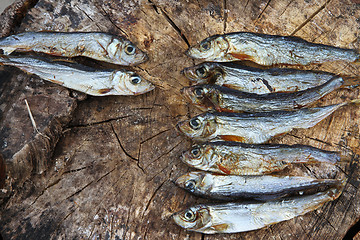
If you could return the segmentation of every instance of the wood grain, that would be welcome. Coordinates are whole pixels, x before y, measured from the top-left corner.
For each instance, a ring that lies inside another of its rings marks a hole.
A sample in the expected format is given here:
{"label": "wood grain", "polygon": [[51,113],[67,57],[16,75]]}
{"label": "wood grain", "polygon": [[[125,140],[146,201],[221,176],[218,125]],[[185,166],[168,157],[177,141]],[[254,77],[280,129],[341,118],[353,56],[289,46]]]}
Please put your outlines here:
{"label": "wood grain", "polygon": [[[360,217],[359,187],[360,111],[358,106],[345,106],[311,129],[293,131],[283,136],[275,138],[272,142],[292,144],[306,144],[328,150],[338,150],[351,161],[334,166],[318,165],[311,166],[299,165],[288,169],[282,174],[308,175],[320,178],[348,178],[345,190],[340,198],[311,213],[261,230],[237,234],[209,236],[185,231],[172,222],[171,214],[197,203],[210,201],[192,196],[175,186],[171,181],[190,169],[179,161],[179,155],[190,146],[190,142],[175,129],[176,122],[194,115],[199,112],[182,99],[179,90],[190,83],[179,73],[183,68],[200,63],[185,56],[184,52],[188,47],[211,35],[237,31],[248,31],[261,33],[298,36],[313,42],[348,48],[359,49],[360,6],[352,1],[328,0],[315,1],[281,0],[166,1],[162,0],[137,1],[63,0],[38,0],[29,8],[18,8],[27,1],[19,1],[5,12],[0,18],[8,23],[2,33],[7,35],[13,32],[36,31],[101,31],[125,36],[149,54],[150,60],[134,69],[158,87],[152,92],[134,97],[86,97],[79,93],[25,74],[15,68],[1,67],[0,125],[0,151],[4,158],[7,176],[4,189],[1,193],[0,231],[4,239],[193,239],[342,239],[350,227],[356,223]],[[300,68],[329,71],[338,74],[359,76],[359,65],[340,62],[309,66]],[[325,105],[359,98],[359,89],[341,89],[330,94],[319,101],[316,105]],[[34,131],[23,99],[28,101],[38,127],[43,136]],[[15,6],[22,11],[21,24],[15,24],[11,19],[18,17]],[[77,59],[82,62],[93,66],[104,67],[108,66],[85,59]]]}

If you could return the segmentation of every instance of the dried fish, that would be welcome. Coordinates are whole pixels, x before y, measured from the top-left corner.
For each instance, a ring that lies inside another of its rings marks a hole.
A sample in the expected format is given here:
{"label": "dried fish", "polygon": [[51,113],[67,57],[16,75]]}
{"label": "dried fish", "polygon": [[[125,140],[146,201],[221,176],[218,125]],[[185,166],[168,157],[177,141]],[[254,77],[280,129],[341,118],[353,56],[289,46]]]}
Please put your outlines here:
{"label": "dried fish", "polygon": [[235,32],[222,35],[216,35],[206,38],[198,44],[188,49],[186,53],[188,56],[206,61],[220,62],[224,62],[244,60],[249,60],[261,65],[289,64],[290,65],[307,65],[313,63],[320,63],[339,60],[344,61],[353,62],[358,60],[360,56],[356,50],[346,49],[320,44],[311,43],[300,38],[289,36],[281,36],[244,32]]}
{"label": "dried fish", "polygon": [[79,64],[59,62],[52,62],[44,59],[31,57],[0,56],[0,65],[5,65],[14,66],[28,73],[37,75],[43,79],[63,86],[72,89],[80,91],[93,96],[120,95],[138,95],[150,91],[155,88],[152,84],[135,73],[130,71],[122,70],[98,70],[83,66]]}
{"label": "dried fish", "polygon": [[335,77],[322,85],[305,90],[296,92],[279,93],[279,92],[264,94],[259,94],[249,93],[231,89],[230,88],[214,85],[197,85],[183,88],[181,91],[185,98],[203,110],[210,110],[214,109],[221,112],[259,112],[283,110],[289,110],[302,108],[308,106],[334,90],[342,86],[345,81],[340,77]]}
{"label": "dried fish", "polygon": [[335,76],[334,74],[325,72],[315,71],[309,71],[293,69],[275,68],[262,70],[261,69],[230,63],[212,63],[206,62],[195,66],[186,68],[182,72],[186,77],[195,83],[200,84],[215,84],[242,91],[259,94],[264,94],[274,92],[287,92],[300,91],[320,85],[328,81]]}
{"label": "dried fish", "polygon": [[238,175],[257,175],[268,174],[282,170],[291,164],[298,163],[321,163],[334,164],[340,161],[341,157],[340,153],[331,151],[326,151],[309,146],[301,145],[269,144],[248,144],[237,142],[219,141],[217,142],[209,142],[195,145],[189,150],[182,154],[181,160],[188,165],[201,170],[225,174]]}
{"label": "dried fish", "polygon": [[112,35],[107,33],[93,32],[26,32],[14,35],[13,35],[0,39],[0,47],[4,52],[7,55],[15,51],[21,51],[26,52],[30,51],[46,53],[52,55],[70,57],[79,56],[83,56],[98,60],[116,64],[129,66],[139,64],[146,61],[148,58],[146,54],[139,49],[131,42],[123,37]]}
{"label": "dried fish", "polygon": [[176,185],[198,196],[212,199],[223,200],[252,199],[257,200],[266,201],[296,194],[303,191],[311,189],[316,189],[320,187],[333,187],[340,184],[341,180],[331,179],[318,179],[310,177],[290,176],[272,176],[268,175],[256,176],[244,176],[224,175],[202,172],[190,172],[180,177],[175,181]]}
{"label": "dried fish", "polygon": [[208,234],[244,232],[258,229],[303,215],[319,208],[327,202],[337,199],[341,194],[343,190],[345,182],[340,185],[324,192],[320,192],[312,195],[307,195],[294,197],[284,200],[280,200],[268,202],[246,203],[207,204],[203,204],[191,207],[183,211],[174,214],[173,217],[175,223],[189,231],[194,231]]}
{"label": "dried fish", "polygon": [[[289,111],[278,111],[255,113],[238,113],[216,112],[207,112],[199,115],[189,120],[183,121],[178,123],[177,126],[179,130],[189,137],[199,141],[215,140],[236,141],[247,143],[266,143],[271,137],[288,132],[295,128],[308,128],[312,127],[342,106],[343,106],[349,103],[341,103],[339,104],[313,108],[304,108],[299,110]],[[358,103],[358,99],[352,101]]]}

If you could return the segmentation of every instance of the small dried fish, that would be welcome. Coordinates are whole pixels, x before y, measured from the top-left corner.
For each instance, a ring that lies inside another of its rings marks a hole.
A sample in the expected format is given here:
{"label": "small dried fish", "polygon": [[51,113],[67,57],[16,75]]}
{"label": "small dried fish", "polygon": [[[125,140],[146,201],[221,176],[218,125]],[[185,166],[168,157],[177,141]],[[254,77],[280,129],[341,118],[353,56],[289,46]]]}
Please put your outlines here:
{"label": "small dried fish", "polygon": [[222,112],[259,112],[283,110],[289,110],[302,108],[308,106],[334,90],[342,86],[345,81],[340,77],[335,77],[322,85],[305,90],[296,92],[279,93],[279,92],[264,94],[259,94],[249,93],[231,89],[230,88],[214,85],[199,85],[182,88],[181,92],[185,98],[203,110],[216,110]]}
{"label": "small dried fish", "polygon": [[[189,120],[183,121],[178,123],[177,126],[179,130],[189,137],[199,141],[215,140],[236,141],[247,143],[266,143],[271,137],[288,132],[295,128],[309,128],[314,126],[329,115],[342,106],[343,106],[349,103],[341,103],[339,104],[313,108],[307,108],[291,111],[277,111],[257,113],[238,113],[216,112],[207,112],[199,115]],[[358,104],[358,99],[351,101]]]}
{"label": "small dried fish", "polygon": [[47,61],[39,58],[31,57],[0,56],[0,65],[5,65],[14,66],[28,73],[35,74],[43,79],[63,86],[72,89],[80,91],[93,96],[120,95],[138,95],[150,91],[155,88],[152,84],[135,73],[130,71],[122,70],[98,70],[80,65],[80,64],[55,62]]}
{"label": "small dried fish", "polygon": [[52,55],[70,57],[79,56],[83,56],[98,60],[116,64],[130,66],[139,64],[146,61],[148,58],[146,54],[139,49],[130,41],[124,38],[106,33],[94,32],[25,32],[19,34],[13,35],[0,39],[0,47],[4,52],[7,55],[15,51],[21,51],[26,52],[30,51],[46,53]]}
{"label": "small dried fish", "polygon": [[206,38],[198,44],[189,48],[186,53],[188,56],[206,61],[219,62],[224,62],[244,60],[249,60],[261,65],[289,64],[290,65],[307,65],[313,63],[320,63],[339,60],[344,61],[353,62],[358,60],[360,56],[356,50],[346,49],[320,44],[311,43],[300,38],[289,36],[282,36],[270,35],[246,32],[236,32],[222,35],[216,35]]}
{"label": "small dried fish", "polygon": [[225,174],[238,175],[259,175],[268,174],[282,170],[291,164],[298,163],[321,163],[334,164],[340,161],[341,157],[339,152],[326,151],[309,146],[299,145],[271,144],[273,145],[261,144],[254,145],[237,142],[219,141],[217,142],[208,142],[203,144],[195,145],[189,150],[182,154],[181,160],[188,165],[201,170]]}
{"label": "small dried fish", "polygon": [[300,91],[320,85],[328,81],[335,76],[334,74],[325,72],[315,71],[309,71],[293,69],[275,68],[262,70],[257,68],[250,67],[229,63],[211,63],[207,62],[191,67],[185,68],[182,72],[187,78],[197,84],[215,84],[250,93],[263,94],[274,92],[287,92]]}
{"label": "small dried fish", "polygon": [[191,207],[183,211],[173,214],[173,218],[176,224],[190,231],[194,231],[208,234],[244,232],[258,229],[303,215],[319,208],[327,202],[337,199],[341,194],[343,190],[345,182],[339,186],[330,189],[324,192],[320,192],[312,195],[294,197],[284,200],[280,200],[268,202],[246,203],[207,204],[203,204]]}
{"label": "small dried fish", "polygon": [[180,177],[175,181],[176,185],[198,196],[212,199],[223,200],[251,199],[263,201],[266,201],[293,195],[306,190],[319,188],[320,187],[333,187],[340,184],[341,180],[331,179],[318,179],[310,177],[290,176],[271,176],[267,175],[257,176],[244,176],[224,175],[202,172],[190,172]]}

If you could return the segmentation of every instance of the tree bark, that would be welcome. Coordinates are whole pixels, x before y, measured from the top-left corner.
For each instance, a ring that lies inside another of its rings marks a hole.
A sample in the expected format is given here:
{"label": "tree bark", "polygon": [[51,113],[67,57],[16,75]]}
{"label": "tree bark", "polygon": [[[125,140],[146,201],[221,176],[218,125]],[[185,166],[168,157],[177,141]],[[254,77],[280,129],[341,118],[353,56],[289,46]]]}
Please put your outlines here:
{"label": "tree bark", "polygon": [[[149,54],[150,60],[133,69],[157,86],[154,91],[138,96],[91,97],[42,80],[36,76],[26,74],[12,67],[0,67],[0,150],[5,167],[0,163],[0,173],[6,169],[5,187],[1,190],[0,229],[3,239],[203,239],[341,239],[360,217],[359,187],[360,107],[349,105],[342,108],[313,128],[293,131],[270,141],[275,143],[304,144],[328,150],[338,151],[351,160],[337,166],[300,164],[287,169],[280,174],[305,175],[321,178],[348,178],[345,190],[341,197],[306,215],[259,230],[243,233],[211,236],[186,231],[173,223],[171,214],[195,204],[211,201],[195,197],[174,186],[171,180],[191,170],[180,161],[179,156],[192,144],[174,128],[177,122],[200,112],[181,98],[179,90],[190,82],[179,72],[184,68],[201,62],[187,57],[184,53],[188,47],[211,35],[239,31],[246,31],[270,34],[299,36],[311,42],[326,44],[347,48],[359,49],[360,20],[360,6],[356,1],[324,0],[317,1],[283,0],[166,1],[162,0],[141,1],[59,0],[17,1],[0,16],[3,25],[2,36],[27,31],[99,31],[125,36]],[[359,65],[339,62],[296,68],[320,70],[351,76],[359,76]],[[321,99],[316,106],[338,103],[358,98],[360,93],[358,88],[338,90]],[[24,100],[27,99],[39,132],[34,131]],[[92,66],[104,67],[108,65],[85,59],[77,59]]]}

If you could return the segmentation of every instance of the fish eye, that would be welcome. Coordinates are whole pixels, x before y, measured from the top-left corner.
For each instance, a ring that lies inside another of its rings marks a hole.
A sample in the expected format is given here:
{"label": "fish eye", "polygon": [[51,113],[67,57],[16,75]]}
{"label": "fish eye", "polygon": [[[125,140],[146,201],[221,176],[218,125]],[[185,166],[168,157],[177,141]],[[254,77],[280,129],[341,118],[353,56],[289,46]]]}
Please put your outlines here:
{"label": "fish eye", "polygon": [[198,158],[199,157],[201,152],[199,148],[198,147],[194,147],[191,151],[191,155],[195,158]]}
{"label": "fish eye", "polygon": [[190,120],[189,124],[192,129],[196,130],[200,128],[201,124],[200,120],[198,118],[194,118]]}
{"label": "fish eye", "polygon": [[208,70],[204,67],[199,67],[201,68],[196,69],[196,74],[200,77],[205,77],[206,75],[206,70]]}
{"label": "fish eye", "polygon": [[131,83],[135,85],[139,84],[141,82],[141,78],[140,77],[136,75],[132,75],[131,79]]}
{"label": "fish eye", "polygon": [[134,46],[130,44],[125,47],[125,52],[129,55],[133,55],[134,54],[136,50]]}
{"label": "fish eye", "polygon": [[204,42],[200,44],[201,49],[206,51],[210,49],[210,43],[208,42]]}
{"label": "fish eye", "polygon": [[204,88],[198,87],[200,88],[195,88],[194,92],[196,96],[197,97],[203,97],[204,90],[202,89]]}
{"label": "fish eye", "polygon": [[193,192],[196,185],[196,182],[194,180],[190,180],[185,183],[185,188],[190,191]]}
{"label": "fish eye", "polygon": [[196,215],[190,210],[189,210],[185,212],[184,216],[187,221],[194,221],[196,217]]}

